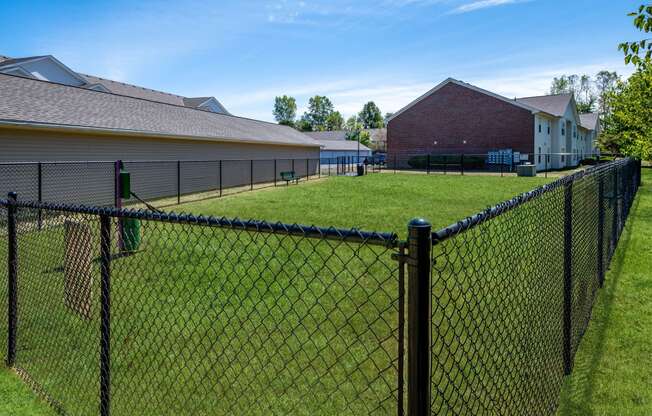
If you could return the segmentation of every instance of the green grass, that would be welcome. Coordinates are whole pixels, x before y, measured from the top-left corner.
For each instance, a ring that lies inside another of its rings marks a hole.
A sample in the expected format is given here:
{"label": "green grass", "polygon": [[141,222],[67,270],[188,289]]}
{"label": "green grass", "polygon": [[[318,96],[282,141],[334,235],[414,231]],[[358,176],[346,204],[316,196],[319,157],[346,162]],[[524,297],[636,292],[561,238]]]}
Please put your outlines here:
{"label": "green grass", "polygon": [[652,415],[652,170],[648,169],[644,171],[644,185],[641,189],[623,233],[606,279],[593,310],[592,320],[576,355],[573,373],[565,382],[558,415]]}
{"label": "green grass", "polygon": [[55,415],[54,411],[45,403],[37,398],[32,392],[28,386],[23,383],[11,370],[1,367],[0,370],[0,405],[0,415],[13,416],[38,416]]}
{"label": "green grass", "polygon": [[498,202],[508,199],[519,193],[527,191],[548,181],[542,177],[529,178],[481,176],[398,174],[372,174],[360,178],[350,177],[333,177],[323,181],[303,184],[297,186],[281,187],[216,199],[184,204],[172,209],[179,211],[229,217],[250,218],[320,226],[353,227],[369,231],[393,231],[405,236],[407,224],[413,217],[421,217],[430,220],[435,229],[443,227]]}
{"label": "green grass", "polygon": [[[396,412],[397,329],[397,271],[390,250],[377,246],[339,243],[331,241],[149,222],[143,224],[142,252],[112,261],[112,414],[171,414],[190,411],[194,414],[270,414],[270,409],[282,413],[309,414],[391,414]],[[407,222],[414,216],[427,217],[438,228],[541,183],[544,179],[407,175],[373,175],[363,178],[340,178],[240,195],[183,206],[184,211],[208,214],[404,233]],[[19,260],[20,326],[17,366],[26,371],[72,414],[85,414],[97,411],[98,373],[98,265],[92,267],[94,301],[90,321],[79,317],[64,306],[64,249],[62,220],[46,216],[47,229],[38,233],[24,229],[20,236]],[[97,256],[98,240],[96,219],[76,216],[67,218],[87,223],[94,232],[89,244]]]}
{"label": "green grass", "polygon": [[[112,261],[112,414],[269,414],[273,412],[299,414],[396,414],[396,263],[390,259],[391,251],[380,247],[147,222],[143,226],[142,252]],[[519,385],[515,380],[536,371],[535,381],[558,373],[559,351],[533,341],[561,326],[534,325],[550,309],[545,296],[559,303],[560,280],[545,280],[550,273],[560,277],[561,271],[548,268],[560,254],[556,241],[561,231],[538,223],[537,209],[557,201],[557,195],[529,208],[513,211],[488,226],[474,229],[476,240],[502,241],[502,246],[515,247],[511,230],[542,234],[526,247],[503,251],[489,262],[473,257],[479,271],[466,274],[456,284],[442,278],[435,286],[438,308],[434,317],[449,315],[448,302],[459,302],[458,312],[467,311],[466,288],[481,288],[481,296],[474,298],[483,316],[450,317],[447,325],[438,328],[452,353],[437,363],[447,369],[453,359],[464,364],[456,377],[475,371],[467,354],[484,359],[497,375],[484,374],[482,382],[457,393],[454,410],[499,403],[502,413],[520,413],[499,398],[503,391],[529,398],[542,384]],[[372,175],[362,178],[338,178],[182,205],[185,212],[394,232],[404,235],[407,222],[415,216],[426,217],[438,228],[544,182],[543,178],[506,178],[479,176]],[[565,384],[560,414],[650,414],[650,285],[649,281],[652,213],[651,176],[648,172],[646,185],[629,221],[576,360],[574,374]],[[92,265],[94,301],[90,320],[79,317],[63,305],[64,229],[58,221],[39,233],[21,230],[19,257],[20,326],[17,362],[72,414],[96,414],[98,385],[98,266]],[[1,414],[47,411],[9,371],[0,372]],[[501,328],[514,328],[531,337],[509,339],[488,337]],[[476,343],[454,336],[464,325],[470,325],[485,342]],[[76,216],[68,218],[86,222],[94,232],[89,245],[98,253],[97,220]],[[505,279],[496,273],[495,264],[508,265],[518,279]],[[458,260],[440,262],[442,276],[461,266]],[[0,348],[6,349],[6,320],[0,320]],[[530,405],[539,409],[553,404],[534,398]],[[541,254],[535,263],[520,254],[537,251]],[[503,298],[502,293],[528,294],[525,298]],[[0,296],[6,287],[6,276],[0,271]],[[6,256],[6,239],[0,239],[0,257]],[[519,374],[509,374],[506,364],[518,366]],[[6,310],[6,299],[1,295],[0,310]],[[490,306],[509,301],[508,308]],[[524,356],[540,357],[535,360],[521,360]],[[477,345],[472,351],[459,347]]]}

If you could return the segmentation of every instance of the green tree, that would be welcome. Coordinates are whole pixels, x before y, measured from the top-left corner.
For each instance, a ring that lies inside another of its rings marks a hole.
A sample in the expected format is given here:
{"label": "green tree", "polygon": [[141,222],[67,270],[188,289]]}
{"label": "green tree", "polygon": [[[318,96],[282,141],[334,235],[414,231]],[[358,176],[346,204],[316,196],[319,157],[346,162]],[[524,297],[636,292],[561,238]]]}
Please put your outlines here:
{"label": "green tree", "polygon": [[273,114],[277,122],[284,125],[294,126],[296,116],[297,108],[296,101],[294,97],[284,95],[275,97],[275,100]]}
{"label": "green tree", "polygon": [[362,126],[359,121],[357,117],[357,115],[351,115],[347,120],[345,124],[345,129],[349,131],[352,131],[358,129],[362,129]]}
{"label": "green tree", "polygon": [[313,131],[322,131],[327,130],[327,121],[329,117],[334,110],[333,104],[327,97],[317,95],[310,98],[308,105],[308,111],[304,113],[302,118],[309,122]]}
{"label": "green tree", "polygon": [[550,94],[560,94],[571,93],[574,95],[577,105],[578,113],[584,113],[593,112],[597,98],[595,91],[593,87],[593,82],[590,76],[586,75],[581,75],[571,74],[553,78],[550,90]]}
{"label": "green tree", "polygon": [[386,127],[388,123],[390,118],[395,114],[391,112],[386,112],[384,118],[384,123]]}
{"label": "green tree", "polygon": [[600,144],[605,149],[619,152],[642,159],[648,160],[652,159],[652,62],[637,62],[637,70],[626,82],[618,81],[617,88],[607,96],[607,104],[611,110],[603,122],[604,128],[600,138]]}
{"label": "green tree", "polygon": [[362,111],[358,114],[358,119],[365,129],[376,128],[382,128],[384,125],[383,117],[381,111],[372,100],[364,105]]}
{"label": "green tree", "polygon": [[[624,52],[626,64],[632,63],[637,66],[645,66],[650,63],[652,56],[652,38],[645,38],[641,40],[630,42],[624,42],[618,45],[618,49]],[[629,13],[628,16],[634,17],[633,22],[635,27],[644,33],[650,33],[652,30],[652,5],[641,5],[636,12]]]}
{"label": "green tree", "polygon": [[604,70],[599,72],[598,72],[595,78],[595,85],[597,98],[598,110],[602,118],[606,116],[611,112],[608,102],[609,95],[614,92],[617,84],[620,78],[617,73]]}
{"label": "green tree", "polygon": [[302,116],[302,118],[295,123],[295,128],[300,131],[306,132],[313,131],[313,128],[311,122],[304,117],[306,116]]}
{"label": "green tree", "polygon": [[368,146],[371,144],[370,141],[370,136],[369,132],[359,129],[355,129],[347,132],[346,136],[346,140],[357,141],[359,140],[362,145]]}
{"label": "green tree", "polygon": [[339,111],[333,111],[328,117],[326,121],[326,127],[328,131],[343,130],[344,128],[344,119]]}

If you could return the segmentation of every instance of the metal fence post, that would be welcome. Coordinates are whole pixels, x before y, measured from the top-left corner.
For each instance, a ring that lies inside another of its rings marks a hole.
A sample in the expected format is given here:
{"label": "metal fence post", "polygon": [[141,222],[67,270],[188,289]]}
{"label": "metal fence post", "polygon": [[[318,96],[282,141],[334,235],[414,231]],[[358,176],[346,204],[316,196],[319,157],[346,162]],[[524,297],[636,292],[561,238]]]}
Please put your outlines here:
{"label": "metal fence post", "polygon": [[179,159],[177,162],[177,204],[180,204],[181,196],[181,173],[180,175],[181,167],[181,162]]}
{"label": "metal fence post", "polygon": [[253,185],[254,181],[253,176],[253,160],[250,160],[250,190],[253,190]]}
{"label": "metal fence post", "polygon": [[[114,177],[115,182],[114,187],[114,196],[115,200],[114,204],[115,208],[120,209],[122,208],[121,187],[120,174],[123,164],[122,160],[116,160],[114,164]],[[117,237],[117,241],[119,252],[124,250],[123,226],[121,218],[118,218],[117,229],[118,230]]]}
{"label": "metal fence post", "polygon": [[431,367],[431,253],[432,247],[431,224],[423,219],[412,219],[408,225],[408,359],[408,416],[430,416],[431,399],[430,377]]}
{"label": "metal fence post", "polygon": [[274,186],[277,186],[277,159],[274,159]]}
{"label": "metal fence post", "polygon": [[444,168],[444,172],[443,172],[445,176],[447,173],[447,155],[443,155]]}
{"label": "metal fence post", "polygon": [[293,162],[291,163],[292,169],[292,173],[293,171],[296,176],[295,165],[295,161],[294,159],[290,160]]}
{"label": "metal fence post", "polygon": [[220,160],[219,163],[219,194],[221,198],[223,194],[223,188],[222,169],[222,160]]}
{"label": "metal fence post", "polygon": [[397,155],[395,152],[394,157],[394,174],[396,174],[397,166]]}
{"label": "metal fence post", "polygon": [[567,376],[571,373],[572,369],[572,268],[572,188],[573,184],[569,181],[564,188],[564,281],[563,336],[563,350],[564,372]]}
{"label": "metal fence post", "polygon": [[461,175],[464,175],[464,154],[461,154],[461,161],[460,159],[461,165]]}
{"label": "metal fence post", "polygon": [[431,161],[430,154],[428,154],[427,157],[427,164],[426,171],[427,169],[427,174],[430,174],[430,167]]}
{"label": "metal fence post", "polygon": [[[38,202],[41,203],[42,201],[42,164],[40,161],[37,166],[38,182]],[[38,219],[37,221],[38,225],[38,229],[41,230],[42,228],[42,209],[38,208]]]}
{"label": "metal fence post", "polygon": [[544,158],[545,162],[545,168],[544,170],[545,174],[545,178],[549,177],[548,176],[548,167],[549,155],[550,154],[546,153]]}
{"label": "metal fence post", "polygon": [[100,248],[101,273],[100,294],[100,402],[100,416],[109,416],[110,412],[110,305],[111,301],[110,278],[110,271],[111,251],[110,247],[111,231],[111,217],[103,214],[100,218],[100,237],[101,241]]}
{"label": "metal fence post", "polygon": [[618,171],[617,167],[613,167],[613,201],[614,207],[613,211],[612,228],[611,251],[612,256],[614,252],[618,238],[618,219],[619,215],[618,204]]}
{"label": "metal fence post", "polygon": [[17,228],[16,224],[17,208],[16,204],[17,196],[16,192],[8,192],[8,198],[7,215],[8,261],[7,265],[8,269],[8,336],[6,366],[11,367],[15,364],[16,356],[17,318],[18,296],[17,273],[18,264],[17,259]]}
{"label": "metal fence post", "polygon": [[605,274],[604,271],[604,219],[605,215],[604,202],[604,183],[603,176],[600,174],[598,181],[598,225],[597,242],[598,262],[597,267],[599,287],[603,287]]}
{"label": "metal fence post", "polygon": [[306,180],[309,180],[310,176],[309,167],[309,158],[306,158]]}

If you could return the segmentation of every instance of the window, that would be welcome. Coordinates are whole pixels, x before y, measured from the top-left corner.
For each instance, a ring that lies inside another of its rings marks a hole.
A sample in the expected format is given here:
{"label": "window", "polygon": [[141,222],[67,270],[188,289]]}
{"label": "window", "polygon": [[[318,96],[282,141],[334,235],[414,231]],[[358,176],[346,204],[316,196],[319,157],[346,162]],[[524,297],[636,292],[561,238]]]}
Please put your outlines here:
{"label": "window", "polygon": [[550,126],[548,122],[547,130],[547,134],[550,135]]}
{"label": "window", "polygon": [[565,134],[565,129],[562,125],[561,131],[561,135],[564,136]]}
{"label": "window", "polygon": [[538,127],[538,132],[541,133],[542,129],[541,124],[539,124]]}
{"label": "window", "polygon": [[[541,147],[538,147],[538,162],[540,165],[541,161]],[[540,124],[539,127],[540,128],[541,128]]]}
{"label": "window", "polygon": [[573,137],[575,138],[577,135],[576,129],[577,128],[573,127]]}

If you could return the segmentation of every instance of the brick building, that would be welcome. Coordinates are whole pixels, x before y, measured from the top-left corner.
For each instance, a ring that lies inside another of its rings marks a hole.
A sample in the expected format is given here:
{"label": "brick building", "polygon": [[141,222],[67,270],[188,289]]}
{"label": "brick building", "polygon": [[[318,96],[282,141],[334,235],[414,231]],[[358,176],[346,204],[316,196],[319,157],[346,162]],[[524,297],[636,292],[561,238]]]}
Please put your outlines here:
{"label": "brick building", "polygon": [[[568,94],[510,99],[461,81],[449,78],[393,115],[388,124],[387,143],[389,164],[396,160],[405,165],[411,156],[429,154],[476,154],[485,155],[491,151],[508,149],[525,154],[541,168],[558,168],[576,165],[582,158],[595,153],[595,141],[599,126],[596,118],[578,114],[574,97]],[[546,163],[546,154],[550,154]]]}

